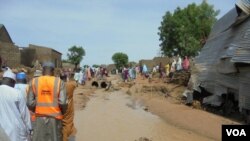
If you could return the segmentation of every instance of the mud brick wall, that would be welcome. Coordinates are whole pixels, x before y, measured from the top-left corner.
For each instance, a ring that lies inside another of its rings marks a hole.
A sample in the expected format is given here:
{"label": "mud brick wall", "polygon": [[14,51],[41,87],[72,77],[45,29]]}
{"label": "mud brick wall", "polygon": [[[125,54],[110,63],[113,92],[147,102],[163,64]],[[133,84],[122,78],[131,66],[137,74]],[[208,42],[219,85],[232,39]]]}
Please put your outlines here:
{"label": "mud brick wall", "polygon": [[33,67],[35,61],[36,51],[35,49],[26,48],[22,50],[21,51],[21,64],[29,67]]}
{"label": "mud brick wall", "polygon": [[141,60],[140,59],[139,64],[144,65],[144,64],[149,68],[147,69],[152,70],[152,69],[155,65],[159,65],[157,64],[152,60]]}
{"label": "mud brick wall", "polygon": [[1,42],[0,40],[0,55],[2,58],[2,60],[5,60],[7,65],[7,66],[12,67],[16,67],[20,66],[21,60],[21,54],[18,47],[11,43]]}
{"label": "mud brick wall", "polygon": [[170,63],[171,63],[171,59],[168,57],[156,57],[154,58],[153,59],[154,63],[157,65],[159,65],[161,62],[163,67],[164,66]]}
{"label": "mud brick wall", "polygon": [[51,61],[56,64],[54,65],[57,67],[61,67],[62,63],[61,65],[61,53],[57,52],[57,51],[47,47],[44,47],[30,44],[29,47],[31,49],[35,49],[36,54],[34,62],[35,60],[39,60],[40,64],[41,63],[48,61]]}
{"label": "mud brick wall", "polygon": [[[62,68],[71,69],[72,71],[75,67],[75,65],[74,64],[62,62]],[[78,66],[79,68],[79,65]]]}
{"label": "mud brick wall", "polygon": [[151,69],[155,66],[160,64],[161,62],[162,64],[163,65],[161,66],[166,67],[164,66],[170,63],[172,63],[172,59],[174,58],[164,57],[156,57],[151,60],[141,60],[140,59],[139,64],[144,65],[142,64],[146,64],[149,69]]}
{"label": "mud brick wall", "polygon": [[29,47],[31,49],[35,49],[36,55],[34,62],[36,59],[39,60],[40,63],[42,63],[46,61],[52,61],[51,57],[52,55],[52,49],[44,47],[33,45],[30,44]]}
{"label": "mud brick wall", "polygon": [[3,25],[0,24],[0,42],[10,43],[13,44],[13,43],[10,37],[9,36],[9,35],[6,29]]}
{"label": "mud brick wall", "polygon": [[116,68],[115,64],[110,64],[107,66],[107,69],[110,73],[113,69],[117,69]]}
{"label": "mud brick wall", "polygon": [[51,57],[54,61],[56,67],[62,67],[62,65],[61,54],[58,52],[54,50],[52,50],[52,56]]}

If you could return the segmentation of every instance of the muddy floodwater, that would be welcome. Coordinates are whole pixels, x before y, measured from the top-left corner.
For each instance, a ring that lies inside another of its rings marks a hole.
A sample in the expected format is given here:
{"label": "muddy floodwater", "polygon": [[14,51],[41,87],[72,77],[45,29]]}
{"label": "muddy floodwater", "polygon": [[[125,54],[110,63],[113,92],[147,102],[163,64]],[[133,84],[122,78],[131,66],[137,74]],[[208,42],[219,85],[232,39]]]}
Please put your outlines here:
{"label": "muddy floodwater", "polygon": [[120,91],[115,92],[111,93],[105,93],[98,91],[93,95],[91,96],[89,101],[85,109],[80,111],[76,111],[75,118],[75,125],[77,129],[76,141],[132,141],[139,140],[141,137],[149,139],[153,141],[195,141],[212,140],[205,137],[169,124],[161,119],[157,116],[145,111],[143,105],[138,101],[132,100],[132,98]]}

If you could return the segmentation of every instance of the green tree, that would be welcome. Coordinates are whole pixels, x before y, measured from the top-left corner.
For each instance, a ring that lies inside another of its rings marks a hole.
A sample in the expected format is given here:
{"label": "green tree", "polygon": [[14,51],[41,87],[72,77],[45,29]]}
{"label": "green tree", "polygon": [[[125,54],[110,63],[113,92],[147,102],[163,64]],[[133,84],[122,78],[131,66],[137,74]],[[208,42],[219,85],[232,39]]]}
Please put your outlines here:
{"label": "green tree", "polygon": [[86,68],[89,66],[85,64],[83,67]]}
{"label": "green tree", "polygon": [[100,67],[100,65],[94,64],[93,63],[92,67],[96,68]]}
{"label": "green tree", "polygon": [[127,65],[128,63],[128,55],[124,53],[120,52],[116,52],[118,53],[113,54],[112,59],[114,63],[115,64],[117,69],[119,69],[119,68]]}
{"label": "green tree", "polygon": [[178,54],[182,56],[195,56],[205,43],[211,30],[212,26],[216,21],[216,16],[220,13],[214,9],[213,5],[210,5],[204,0],[200,5],[196,5],[195,3],[189,4],[186,8],[182,9],[178,7],[173,13],[168,11],[163,17],[159,30],[158,35],[160,36],[159,40],[161,41],[160,45],[161,53],[166,56],[172,56]]}
{"label": "green tree", "polygon": [[65,59],[62,59],[62,62],[65,63],[69,63],[69,60]]}
{"label": "green tree", "polygon": [[68,59],[71,63],[75,65],[75,70],[76,70],[78,65],[79,65],[83,58],[84,55],[85,57],[85,49],[84,51],[83,47],[79,46],[72,46],[72,47],[68,49],[68,54],[67,52]]}

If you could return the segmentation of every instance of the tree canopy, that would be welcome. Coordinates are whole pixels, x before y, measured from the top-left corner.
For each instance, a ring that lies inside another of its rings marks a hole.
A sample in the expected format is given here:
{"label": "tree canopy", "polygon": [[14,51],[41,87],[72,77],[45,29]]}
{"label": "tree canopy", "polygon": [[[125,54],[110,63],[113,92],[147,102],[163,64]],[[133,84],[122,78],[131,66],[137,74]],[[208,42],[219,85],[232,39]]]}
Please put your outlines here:
{"label": "tree canopy", "polygon": [[96,68],[100,67],[100,65],[94,64],[93,63],[92,67]]}
{"label": "tree canopy", "polygon": [[83,47],[79,46],[72,46],[72,47],[68,49],[68,54],[67,52],[68,60],[73,64],[75,64],[75,70],[77,67],[77,65],[79,65],[83,58],[84,55],[85,57],[85,49],[84,51]]}
{"label": "tree canopy", "polygon": [[210,5],[204,0],[199,6],[194,3],[190,4],[186,8],[182,9],[178,7],[173,13],[167,11],[163,18],[158,34],[160,36],[159,40],[161,41],[160,45],[161,53],[166,56],[172,56],[176,55],[185,56],[195,56],[205,43],[206,39],[207,39],[213,25],[217,21],[216,17],[219,13],[219,11],[214,9],[213,5]]}
{"label": "tree canopy", "polygon": [[118,53],[113,54],[112,59],[116,66],[116,68],[120,69],[122,67],[126,66],[128,63],[128,55],[124,53],[120,52],[116,52]]}

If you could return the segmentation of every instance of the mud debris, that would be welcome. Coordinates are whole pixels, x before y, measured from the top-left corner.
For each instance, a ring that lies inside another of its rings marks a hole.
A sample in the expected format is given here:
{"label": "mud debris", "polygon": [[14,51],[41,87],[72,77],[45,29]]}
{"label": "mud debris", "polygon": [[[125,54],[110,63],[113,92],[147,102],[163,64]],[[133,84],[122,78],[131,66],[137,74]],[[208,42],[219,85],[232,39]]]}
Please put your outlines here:
{"label": "mud debris", "polygon": [[141,137],[137,140],[134,141],[152,141],[152,140],[145,137]]}

